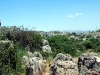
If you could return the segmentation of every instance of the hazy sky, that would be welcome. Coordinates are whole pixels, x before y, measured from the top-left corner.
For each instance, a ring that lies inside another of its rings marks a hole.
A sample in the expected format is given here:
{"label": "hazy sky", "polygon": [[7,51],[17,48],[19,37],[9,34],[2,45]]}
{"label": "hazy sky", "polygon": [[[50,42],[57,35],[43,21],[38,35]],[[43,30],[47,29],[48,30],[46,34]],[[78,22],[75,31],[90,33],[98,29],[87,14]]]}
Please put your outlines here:
{"label": "hazy sky", "polygon": [[97,29],[99,29],[100,27],[100,0],[0,0],[0,19],[2,23],[2,26],[15,26],[13,25],[19,26],[24,25],[24,27],[28,27],[31,28],[35,26],[35,30],[42,30],[46,31],[57,30],[95,30],[97,25]]}

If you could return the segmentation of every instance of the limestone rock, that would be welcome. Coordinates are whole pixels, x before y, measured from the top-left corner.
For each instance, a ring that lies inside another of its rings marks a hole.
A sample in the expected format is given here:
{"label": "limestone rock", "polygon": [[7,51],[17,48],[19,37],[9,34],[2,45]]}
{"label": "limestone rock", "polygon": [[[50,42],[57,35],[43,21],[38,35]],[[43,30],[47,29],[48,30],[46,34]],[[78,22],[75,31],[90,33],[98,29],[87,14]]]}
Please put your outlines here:
{"label": "limestone rock", "polygon": [[43,39],[43,46],[49,45],[49,42],[47,40]]}
{"label": "limestone rock", "polygon": [[48,53],[52,53],[51,48],[48,41],[44,39],[43,38],[43,42],[42,51]]}
{"label": "limestone rock", "polygon": [[42,55],[38,52],[34,52],[33,55],[34,57],[38,57],[43,60],[43,59]]}
{"label": "limestone rock", "polygon": [[31,57],[33,58],[29,58],[29,61],[26,66],[26,75],[43,75],[42,71],[43,72],[44,65],[43,60],[37,57]]}
{"label": "limestone rock", "polygon": [[43,75],[44,65],[43,59],[42,55],[38,52],[34,52],[33,55],[31,52],[32,57],[23,56],[22,58],[22,62],[25,63],[26,73],[26,75]]}
{"label": "limestone rock", "polygon": [[22,59],[22,63],[24,63],[26,65],[29,61],[27,56],[23,56]]}
{"label": "limestone rock", "polygon": [[76,63],[74,63],[72,57],[70,55],[66,54],[58,53],[60,54],[57,54],[53,61],[53,62],[50,67],[50,71],[49,75],[78,75],[79,74],[78,69],[78,67]]}
{"label": "limestone rock", "polygon": [[84,54],[80,55],[80,57],[78,59],[78,66],[80,74],[81,75],[100,75],[100,60],[99,62],[100,59],[97,55],[96,53],[92,53],[88,54]]}
{"label": "limestone rock", "polygon": [[52,53],[51,48],[49,45],[45,45],[47,46],[43,46],[42,49],[43,52]]}

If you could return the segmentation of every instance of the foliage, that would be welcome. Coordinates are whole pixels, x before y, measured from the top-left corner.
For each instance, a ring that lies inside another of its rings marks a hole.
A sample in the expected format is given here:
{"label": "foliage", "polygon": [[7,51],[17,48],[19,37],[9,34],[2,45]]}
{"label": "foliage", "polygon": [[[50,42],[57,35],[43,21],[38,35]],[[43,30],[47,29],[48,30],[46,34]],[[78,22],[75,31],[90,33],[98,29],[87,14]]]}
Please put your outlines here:
{"label": "foliage", "polygon": [[[89,49],[93,49],[92,48],[96,50],[98,49],[95,49],[99,47],[96,47],[100,45],[100,41],[99,43],[98,40],[94,38],[88,37],[88,39],[84,41],[80,40],[82,41],[72,40],[67,38],[69,38],[68,35],[55,35],[57,36],[53,36],[49,38],[46,39],[49,41],[51,48],[52,46],[52,51],[56,53],[54,54],[58,54],[59,52],[64,53],[71,54],[72,56],[76,56],[83,52],[85,52]],[[77,36],[76,33],[75,35]]]}
{"label": "foliage", "polygon": [[86,49],[91,49],[92,47],[91,41],[87,40],[85,41],[83,41],[83,45],[84,45]]}
{"label": "foliage", "polygon": [[62,53],[66,53],[70,54],[74,56],[76,53],[75,54],[76,51],[75,50],[77,49],[75,45],[76,43],[77,42],[72,42],[74,41],[68,39],[65,35],[61,36],[63,35],[56,35],[58,36],[54,36],[50,38],[48,38],[50,45],[52,48],[53,52],[57,52],[55,53],[57,54],[61,52]]}
{"label": "foliage", "polygon": [[42,38],[40,34],[38,34],[34,33],[34,35],[33,33],[31,38],[30,36],[29,43],[31,50],[31,52],[34,52],[32,50],[41,50],[42,44]]}
{"label": "foliage", "polygon": [[0,72],[1,74],[0,75],[4,74],[5,75],[6,75],[11,72],[16,70],[16,55],[17,57],[16,53],[16,49],[12,47],[8,46],[11,44],[7,43],[0,43],[0,64],[1,68],[0,66]]}

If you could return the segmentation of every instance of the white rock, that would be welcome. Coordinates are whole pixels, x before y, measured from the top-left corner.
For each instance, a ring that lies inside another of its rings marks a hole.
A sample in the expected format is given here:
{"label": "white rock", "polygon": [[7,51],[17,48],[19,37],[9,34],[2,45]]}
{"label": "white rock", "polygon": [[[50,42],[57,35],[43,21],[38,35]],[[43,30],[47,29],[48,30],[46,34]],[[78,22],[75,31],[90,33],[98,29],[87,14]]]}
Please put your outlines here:
{"label": "white rock", "polygon": [[29,57],[29,62],[26,66],[26,67],[28,74],[37,75],[42,75],[43,69],[44,69],[44,65],[43,60],[37,57],[31,57],[30,59]]}
{"label": "white rock", "polygon": [[47,40],[43,39],[43,46],[49,45],[49,42]]}
{"label": "white rock", "polygon": [[23,56],[22,59],[22,63],[26,64],[25,65],[29,63],[29,60],[27,56]]}
{"label": "white rock", "polygon": [[43,46],[42,49],[43,52],[52,53],[51,48],[49,45],[45,45],[47,46]]}
{"label": "white rock", "polygon": [[33,57],[34,55],[31,53],[33,52],[27,51],[27,53],[29,57]]}

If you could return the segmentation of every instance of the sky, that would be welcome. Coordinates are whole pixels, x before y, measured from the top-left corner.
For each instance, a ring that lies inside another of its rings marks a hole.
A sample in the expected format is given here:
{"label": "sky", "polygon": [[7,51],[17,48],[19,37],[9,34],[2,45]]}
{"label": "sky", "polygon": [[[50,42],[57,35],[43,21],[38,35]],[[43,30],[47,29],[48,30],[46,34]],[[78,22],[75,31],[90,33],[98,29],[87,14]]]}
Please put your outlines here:
{"label": "sky", "polygon": [[16,26],[18,27],[23,25],[25,27],[29,29],[34,28],[34,30],[45,31],[60,30],[58,31],[67,30],[93,30],[100,29],[100,0],[0,0],[0,19],[3,27],[4,26]]}

